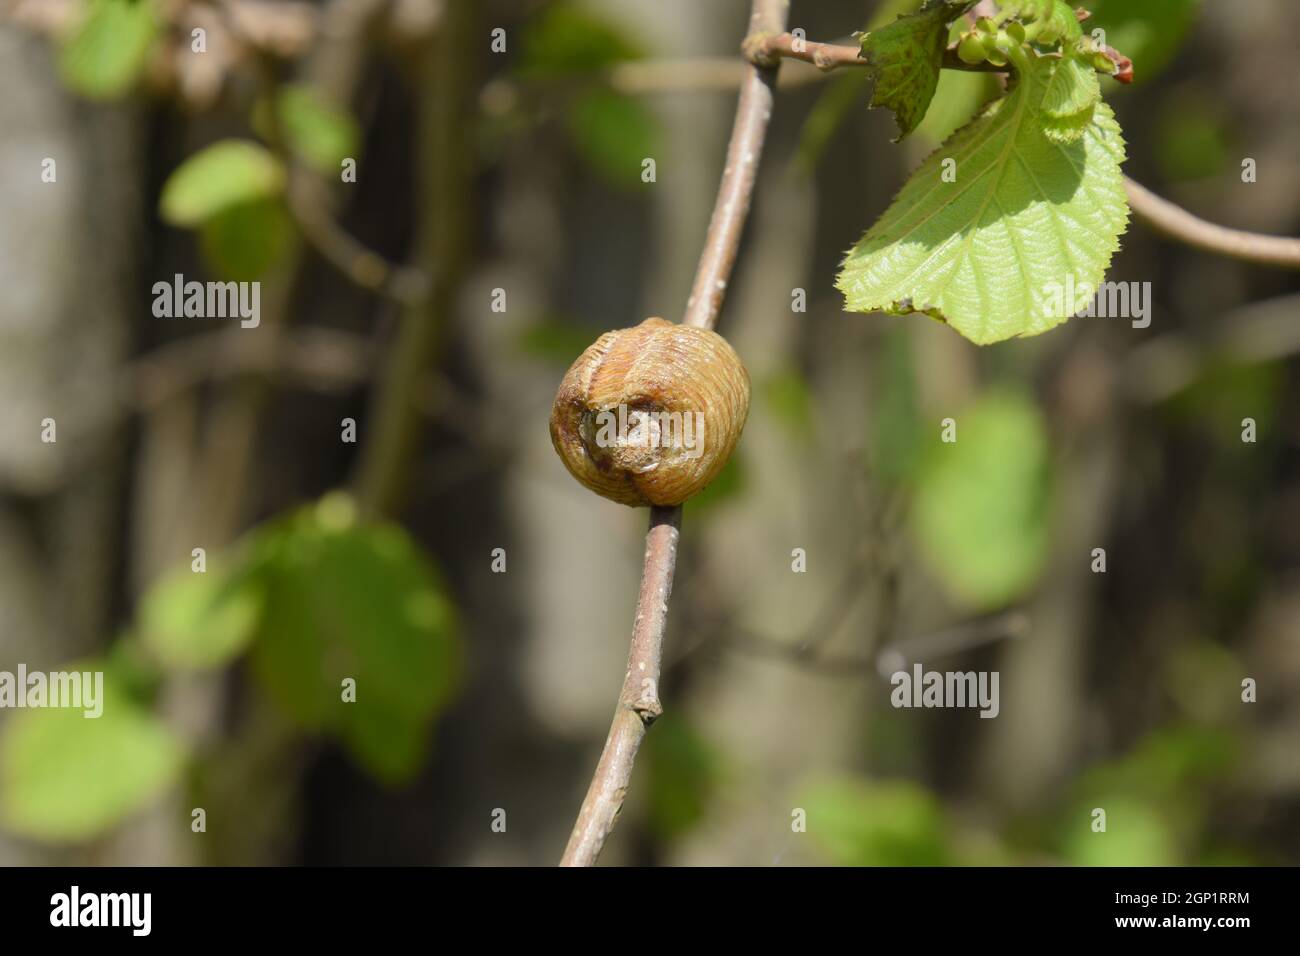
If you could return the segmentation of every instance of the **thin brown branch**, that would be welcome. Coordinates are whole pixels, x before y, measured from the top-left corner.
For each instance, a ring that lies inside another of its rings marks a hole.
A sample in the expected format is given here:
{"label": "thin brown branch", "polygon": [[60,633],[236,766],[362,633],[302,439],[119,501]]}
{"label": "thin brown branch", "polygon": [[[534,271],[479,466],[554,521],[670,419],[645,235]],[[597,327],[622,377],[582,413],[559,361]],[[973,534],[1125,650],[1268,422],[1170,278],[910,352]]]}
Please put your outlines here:
{"label": "thin brown branch", "polygon": [[478,97],[477,61],[470,42],[479,17],[478,5],[470,0],[448,0],[432,48],[422,65],[424,73],[419,128],[419,152],[427,177],[421,188],[425,198],[420,213],[415,259],[431,275],[430,295],[405,310],[374,400],[369,438],[362,451],[354,480],[360,509],[369,518],[392,516],[402,509],[425,415],[415,385],[436,363],[473,247],[473,148],[464,131],[471,125],[469,114]]}
{"label": "thin brown branch", "polygon": [[[628,668],[607,739],[560,865],[585,867],[595,864],[620,811],[630,783],[636,755],[650,723],[662,712],[658,689],[668,605],[675,569],[682,508],[652,508]],[[683,323],[710,329],[716,324],[737,252],[755,184],[757,169],[772,109],[778,62],[751,65],[742,84],[725,167]],[[789,0],[753,0],[746,47],[751,46],[753,37],[784,33]]]}
{"label": "thin brown branch", "polygon": [[325,192],[317,178],[295,167],[287,194],[289,211],[310,245],[341,274],[360,287],[405,306],[419,306],[427,298],[431,284],[428,274],[419,268],[389,262],[346,231],[330,213]]}
{"label": "thin brown branch", "polygon": [[[742,85],[723,175],[683,322],[688,325],[711,329],[716,325],[747,217],[774,99],[773,92],[779,59],[768,66],[756,61],[747,72]],[[754,48],[753,38],[772,34],[772,24],[778,21],[783,25],[788,10],[786,0],[755,0],[748,39],[743,47],[747,52]]]}
{"label": "thin brown branch", "polygon": [[667,614],[675,568],[681,516],[681,507],[652,509],[627,671],[604,748],[560,865],[565,866],[593,866],[619,814],[631,778],[635,756],[650,724],[663,713],[658,691]]}
{"label": "thin brown branch", "polygon": [[[770,62],[778,58],[794,59],[814,65],[823,72],[829,72],[842,67],[865,67],[870,64],[861,55],[860,47],[843,44],[816,42],[796,37],[789,33],[782,33],[777,35],[756,37],[745,49],[747,57],[755,62]],[[988,62],[973,64],[966,63],[957,56],[956,45],[951,45],[945,51],[941,67],[971,72],[1006,72],[1008,68],[996,66]]]}
{"label": "thin brown branch", "polygon": [[1167,200],[1160,197],[1133,180],[1125,178],[1130,208],[1159,233],[1195,248],[1244,261],[1290,269],[1300,269],[1300,239],[1259,234],[1226,227],[1205,221]]}

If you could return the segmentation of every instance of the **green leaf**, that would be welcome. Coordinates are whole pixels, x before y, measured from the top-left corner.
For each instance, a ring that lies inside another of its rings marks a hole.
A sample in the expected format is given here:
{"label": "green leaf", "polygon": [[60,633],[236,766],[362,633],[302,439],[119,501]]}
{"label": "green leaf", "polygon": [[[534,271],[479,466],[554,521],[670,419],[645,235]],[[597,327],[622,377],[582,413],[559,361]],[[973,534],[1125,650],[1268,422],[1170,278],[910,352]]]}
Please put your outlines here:
{"label": "green leaf", "polygon": [[93,99],[109,99],[119,97],[132,89],[145,69],[153,42],[160,26],[152,0],[92,0],[85,18],[63,43],[59,60],[60,73],[71,90]]}
{"label": "green leaf", "polygon": [[1095,70],[1075,57],[1067,55],[1054,69],[1045,89],[1042,107],[1045,114],[1044,129],[1048,136],[1060,142],[1072,142],[1082,137],[1093,119],[1096,105],[1101,99],[1100,84]]}
{"label": "green leaf", "polygon": [[974,5],[973,0],[929,0],[918,12],[901,16],[894,22],[860,36],[861,54],[875,83],[871,108],[886,107],[894,112],[900,131],[900,140],[917,127],[925,115],[938,83],[948,34],[948,24]]}
{"label": "green leaf", "polygon": [[1039,24],[1035,38],[1037,42],[1049,45],[1062,41],[1066,44],[1072,44],[1082,36],[1082,28],[1071,5],[1060,0],[1051,0],[1047,15],[1038,17]]}
{"label": "green leaf", "polygon": [[210,145],[187,159],[170,175],[163,187],[160,202],[160,212],[165,222],[182,227],[195,227],[233,206],[281,195],[285,181],[285,173],[281,163],[266,149],[253,141],[229,139]]}
{"label": "green leaf", "polygon": [[641,185],[642,160],[656,156],[661,132],[656,118],[639,99],[600,88],[586,91],[573,100],[566,113],[567,127],[573,142],[581,156],[602,178],[615,187],[627,188]]}
{"label": "green leaf", "polygon": [[[1085,307],[1103,278],[1129,217],[1120,165],[1125,158],[1122,135],[1107,104],[1098,103],[1084,135],[1072,144],[1053,141],[1044,132],[1041,106],[1058,60],[1031,56],[1010,93],[993,104],[934,153],[911,176],[886,212],[847,255],[837,282],[848,311],[921,312],[947,322],[972,342],[987,344],[1016,336],[1036,335],[1055,327]],[[955,162],[953,181],[945,181],[945,159]]]}
{"label": "green leaf", "polygon": [[[385,781],[399,782],[414,773],[424,752],[429,723],[450,698],[458,667],[454,610],[435,569],[398,525],[359,525],[349,498],[332,495],[255,533],[252,546],[265,598],[252,653],[253,672],[274,700],[303,727],[335,734],[361,763]],[[356,681],[356,702],[342,700],[344,679]]]}
{"label": "green leaf", "polygon": [[183,669],[201,669],[223,665],[243,651],[251,640],[260,609],[260,594],[240,570],[227,572],[215,566],[200,574],[185,566],[177,569],[157,582],[144,596],[139,612],[137,630],[146,647],[166,666]]}
{"label": "green leaf", "polygon": [[265,199],[244,203],[226,208],[204,221],[200,226],[200,248],[205,260],[217,276],[227,281],[253,281],[261,278],[282,260],[292,245],[296,228],[287,210],[279,199]]}
{"label": "green leaf", "polygon": [[643,50],[627,32],[585,10],[578,3],[562,0],[547,6],[539,16],[525,26],[518,72],[525,77],[551,77],[594,72],[618,62],[643,57]]}
{"label": "green leaf", "polygon": [[826,855],[839,866],[942,866],[952,863],[947,847],[948,827],[942,807],[936,797],[923,787],[904,781],[870,782],[849,778],[833,778],[812,784],[803,795],[802,805],[806,811],[808,832]]}
{"label": "green leaf", "polygon": [[[127,694],[109,671],[104,673],[102,713],[97,719],[84,716],[82,709],[48,708],[16,711],[9,716],[0,739],[0,819],[8,829],[22,836],[56,843],[85,841],[100,835],[150,803],[178,778],[184,760],[181,745],[162,723]],[[105,671],[105,662],[96,660],[65,665],[62,670]]]}
{"label": "green leaf", "polygon": [[[322,174],[337,176],[343,159],[356,156],[360,140],[360,133],[356,122],[348,111],[326,100],[313,88],[299,83],[282,88],[276,101],[279,130],[293,152],[309,166]],[[269,137],[271,129],[268,105],[263,101],[255,113],[253,125],[264,137]]]}
{"label": "green leaf", "polygon": [[1019,597],[1034,584],[1043,570],[1049,546],[1049,449],[1045,424],[1032,400],[1015,392],[992,392],[956,416],[956,442],[934,442],[918,471],[911,525],[926,562],[958,599],[979,609],[995,608]]}

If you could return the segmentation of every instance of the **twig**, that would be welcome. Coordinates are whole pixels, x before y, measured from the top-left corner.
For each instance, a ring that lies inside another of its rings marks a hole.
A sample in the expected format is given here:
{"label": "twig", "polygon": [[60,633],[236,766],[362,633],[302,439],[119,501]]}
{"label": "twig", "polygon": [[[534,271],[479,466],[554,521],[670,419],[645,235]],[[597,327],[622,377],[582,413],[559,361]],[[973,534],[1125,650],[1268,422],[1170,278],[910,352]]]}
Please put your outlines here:
{"label": "twig", "polygon": [[1252,233],[1222,226],[1205,221],[1176,205],[1158,196],[1133,180],[1126,178],[1126,187],[1130,205],[1134,212],[1161,234],[1196,248],[1244,261],[1292,269],[1300,269],[1300,239]]}
{"label": "twig", "polygon": [[[1137,215],[1162,234],[1196,248],[1244,261],[1290,269],[1300,269],[1300,239],[1253,233],[1221,226],[1200,219],[1182,208],[1154,194],[1132,179],[1125,177],[1130,206]],[[767,62],[787,58],[808,62],[827,72],[843,67],[869,65],[860,56],[858,47],[800,40],[787,33],[759,35],[746,42],[746,53],[754,62]],[[960,60],[951,46],[945,53],[943,68],[1005,73],[1006,68],[993,67],[986,62],[973,66]],[[1106,53],[1122,68],[1126,58],[1108,46]]]}
{"label": "twig", "polygon": [[[563,856],[561,866],[591,866],[596,861],[622,807],[630,781],[637,752],[650,723],[662,713],[658,685],[668,605],[674,574],[682,508],[652,508],[627,673],[605,745]],[[754,186],[758,163],[771,114],[778,63],[768,65],[752,64],[742,85],[725,167],[683,324],[710,329],[716,324],[741,237]],[[747,38],[783,33],[788,12],[788,0],[753,0]]]}
{"label": "twig", "polygon": [[374,402],[372,435],[363,449],[354,480],[360,509],[368,518],[391,516],[401,507],[424,415],[415,385],[434,364],[472,249],[472,199],[473,149],[465,133],[477,82],[475,58],[470,40],[478,17],[478,4],[467,0],[449,0],[424,68],[418,154],[428,169],[428,180],[423,184],[424,204],[420,212],[416,259],[432,275],[429,296],[405,310],[395,339],[389,347],[389,359]]}
{"label": "twig", "polygon": [[[823,72],[829,72],[842,67],[865,67],[870,64],[862,57],[860,47],[842,44],[817,42],[795,37],[788,32],[773,36],[757,37],[746,50],[747,57],[756,62],[769,62],[777,58],[794,59],[814,65]],[[957,54],[955,44],[945,48],[942,67],[970,72],[1006,72],[1007,66],[1000,67],[986,61],[976,64],[965,63]]]}
{"label": "twig", "polygon": [[619,814],[632,773],[635,757],[649,725],[663,713],[658,694],[665,627],[675,568],[682,508],[652,508],[641,582],[627,670],[610,730],[571,838],[561,861],[562,866],[593,866]]}
{"label": "twig", "polygon": [[[710,329],[716,325],[737,253],[753,192],[758,165],[773,107],[773,90],[778,65],[778,60],[770,65],[754,62],[742,85],[722,179],[684,318],[683,324]],[[771,34],[773,24],[779,21],[783,27],[788,10],[788,0],[754,0],[749,37]],[[743,46],[747,50],[753,47],[748,39]]]}
{"label": "twig", "polygon": [[1030,626],[1029,617],[1022,611],[1011,611],[994,617],[977,619],[959,623],[945,629],[886,646],[877,653],[862,655],[819,653],[809,654],[803,650],[803,646],[753,633],[739,633],[722,638],[723,645],[731,649],[756,656],[781,660],[818,675],[842,678],[878,677],[886,680],[895,672],[907,668],[907,663],[944,657],[1005,639],[1022,637],[1028,634]]}
{"label": "twig", "polygon": [[428,297],[430,280],[426,272],[415,267],[390,263],[346,231],[330,214],[321,183],[311,174],[295,167],[287,194],[289,210],[308,242],[322,257],[356,285],[407,306],[419,306]]}

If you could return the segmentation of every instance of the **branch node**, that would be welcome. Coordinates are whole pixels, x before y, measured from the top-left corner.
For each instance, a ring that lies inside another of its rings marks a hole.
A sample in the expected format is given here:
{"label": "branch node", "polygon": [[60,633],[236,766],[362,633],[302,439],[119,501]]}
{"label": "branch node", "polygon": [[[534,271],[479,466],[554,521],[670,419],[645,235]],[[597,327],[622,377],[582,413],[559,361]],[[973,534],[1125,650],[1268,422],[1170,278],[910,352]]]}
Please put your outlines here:
{"label": "branch node", "polygon": [[779,35],[768,32],[756,32],[749,35],[742,41],[741,50],[743,57],[752,64],[761,68],[771,68],[778,65],[781,58],[780,54],[772,51],[772,40]]}

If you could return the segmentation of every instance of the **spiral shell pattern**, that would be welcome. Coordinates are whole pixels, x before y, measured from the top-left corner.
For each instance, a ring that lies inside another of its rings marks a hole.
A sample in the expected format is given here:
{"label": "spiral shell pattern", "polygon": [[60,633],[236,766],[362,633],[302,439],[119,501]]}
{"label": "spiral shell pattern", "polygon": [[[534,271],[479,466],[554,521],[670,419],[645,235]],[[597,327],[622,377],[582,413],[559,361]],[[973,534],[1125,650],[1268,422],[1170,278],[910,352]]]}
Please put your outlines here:
{"label": "spiral shell pattern", "polygon": [[636,327],[607,332],[580,355],[563,378],[552,409],[549,426],[554,447],[573,477],[601,496],[631,506],[680,504],[706,488],[717,476],[733,453],[747,418],[750,398],[750,377],[733,348],[716,332],[672,323],[660,318],[649,318]]}

